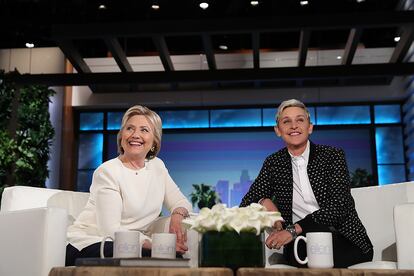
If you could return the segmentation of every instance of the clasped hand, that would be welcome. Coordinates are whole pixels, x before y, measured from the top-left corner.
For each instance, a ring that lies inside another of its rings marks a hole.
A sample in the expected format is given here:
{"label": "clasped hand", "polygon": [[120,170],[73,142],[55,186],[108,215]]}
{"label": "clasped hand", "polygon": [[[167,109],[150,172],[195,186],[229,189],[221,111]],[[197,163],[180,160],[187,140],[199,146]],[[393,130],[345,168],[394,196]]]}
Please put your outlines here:
{"label": "clasped hand", "polygon": [[292,236],[288,231],[284,230],[283,231],[282,225],[280,221],[277,221],[274,226],[272,231],[267,238],[265,242],[266,246],[270,249],[279,249],[283,246],[291,242],[292,240]]}

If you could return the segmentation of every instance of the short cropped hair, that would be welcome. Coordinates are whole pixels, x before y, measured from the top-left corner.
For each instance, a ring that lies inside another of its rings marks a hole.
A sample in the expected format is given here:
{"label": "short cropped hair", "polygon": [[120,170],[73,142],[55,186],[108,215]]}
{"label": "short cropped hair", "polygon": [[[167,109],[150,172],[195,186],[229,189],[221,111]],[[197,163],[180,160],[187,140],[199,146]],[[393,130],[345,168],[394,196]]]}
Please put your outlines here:
{"label": "short cropped hair", "polygon": [[294,99],[291,99],[284,101],[279,105],[277,113],[275,117],[276,123],[277,124],[278,124],[280,117],[282,113],[286,108],[291,107],[297,107],[302,108],[305,112],[308,120],[310,121],[310,114],[307,108],[304,103],[298,100]]}
{"label": "short cropped hair", "polygon": [[127,121],[132,117],[136,115],[142,115],[146,117],[150,124],[153,129],[154,137],[154,150],[149,151],[146,157],[148,160],[152,159],[157,156],[160,150],[161,145],[162,129],[162,123],[161,119],[158,114],[148,108],[144,106],[139,105],[135,105],[128,109],[125,113],[122,119],[121,127],[117,135],[117,145],[119,154],[124,154],[124,150],[121,144],[122,136],[122,132],[125,126]]}

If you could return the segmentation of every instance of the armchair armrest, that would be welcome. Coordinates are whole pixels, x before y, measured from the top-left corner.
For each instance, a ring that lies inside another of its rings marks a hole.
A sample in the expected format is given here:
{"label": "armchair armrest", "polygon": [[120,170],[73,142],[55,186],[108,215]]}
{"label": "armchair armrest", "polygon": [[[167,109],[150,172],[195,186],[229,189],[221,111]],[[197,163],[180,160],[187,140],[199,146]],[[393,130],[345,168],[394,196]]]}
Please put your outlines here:
{"label": "armchair armrest", "polygon": [[8,275],[21,276],[25,275],[42,276],[46,276],[52,267],[59,266],[64,266],[65,262],[66,233],[67,221],[67,211],[60,208],[45,208],[39,208],[4,212],[0,212],[0,275]]}
{"label": "armchair armrest", "polygon": [[398,269],[414,269],[414,243],[413,239],[414,219],[414,201],[409,203],[401,204],[397,204],[394,208],[394,224],[396,237],[397,253],[397,263]]}

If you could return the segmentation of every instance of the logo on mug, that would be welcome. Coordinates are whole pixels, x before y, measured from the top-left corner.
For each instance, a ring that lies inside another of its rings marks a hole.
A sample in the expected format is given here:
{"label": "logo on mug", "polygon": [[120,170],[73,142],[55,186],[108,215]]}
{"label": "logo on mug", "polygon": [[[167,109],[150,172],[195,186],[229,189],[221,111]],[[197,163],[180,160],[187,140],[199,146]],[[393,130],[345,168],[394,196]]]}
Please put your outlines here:
{"label": "logo on mug", "polygon": [[159,245],[153,249],[155,251],[162,254],[168,254],[175,253],[175,247],[173,246],[166,246],[161,244]]}
{"label": "logo on mug", "polygon": [[126,242],[119,244],[117,247],[118,252],[121,253],[131,253],[138,252],[139,250],[139,246],[135,244],[129,244]]}
{"label": "logo on mug", "polygon": [[309,249],[312,254],[321,255],[326,255],[331,254],[330,251],[330,247],[326,245],[314,244],[313,244],[308,247],[310,247]]}

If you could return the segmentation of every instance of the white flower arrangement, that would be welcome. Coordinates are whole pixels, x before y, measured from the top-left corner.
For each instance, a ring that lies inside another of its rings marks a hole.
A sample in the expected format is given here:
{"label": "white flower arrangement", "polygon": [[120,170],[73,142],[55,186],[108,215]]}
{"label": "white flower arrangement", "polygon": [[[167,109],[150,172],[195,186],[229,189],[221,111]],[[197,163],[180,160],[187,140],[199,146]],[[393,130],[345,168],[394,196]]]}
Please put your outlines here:
{"label": "white flower arrangement", "polygon": [[261,205],[253,202],[250,206],[244,207],[236,207],[228,208],[223,204],[216,204],[211,209],[207,208],[202,208],[197,216],[184,219],[182,222],[187,228],[193,229],[201,233],[209,231],[216,231],[220,232],[229,231],[236,231],[237,233],[244,232],[253,232],[259,235],[261,231],[268,227],[272,227],[276,221],[283,221],[280,212],[271,212],[266,210],[266,208]]}

